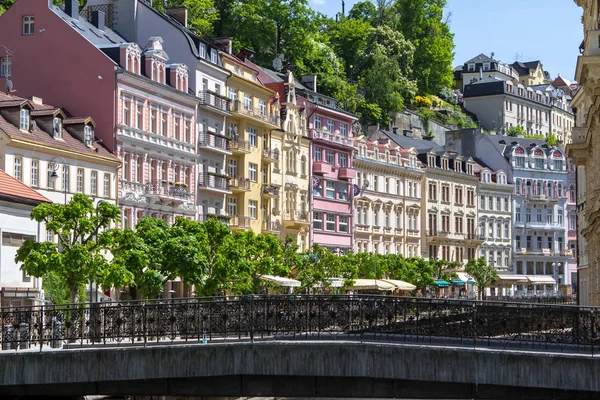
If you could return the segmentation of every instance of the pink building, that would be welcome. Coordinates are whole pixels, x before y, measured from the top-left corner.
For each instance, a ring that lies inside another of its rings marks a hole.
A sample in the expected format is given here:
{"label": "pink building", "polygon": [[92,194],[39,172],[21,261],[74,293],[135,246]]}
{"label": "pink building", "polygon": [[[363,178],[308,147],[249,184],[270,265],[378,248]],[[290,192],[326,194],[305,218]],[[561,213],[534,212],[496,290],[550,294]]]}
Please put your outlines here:
{"label": "pink building", "polygon": [[305,77],[304,81],[308,87],[304,86],[298,88],[299,104],[305,104],[308,118],[308,127],[311,144],[311,177],[312,187],[310,208],[313,212],[313,221],[323,221],[317,227],[313,224],[310,237],[310,244],[316,243],[335,252],[346,253],[354,248],[353,199],[353,181],[356,177],[356,171],[353,166],[354,141],[352,135],[352,126],[358,117],[343,110],[338,107],[337,100],[316,92],[316,77]]}
{"label": "pink building", "polygon": [[577,276],[577,242],[578,238],[577,225],[577,202],[576,167],[569,159],[568,164],[567,186],[568,190],[567,205],[568,241],[567,247],[568,253],[567,272],[571,274],[572,290],[574,294],[577,292],[577,285],[578,281]]}
{"label": "pink building", "polygon": [[188,70],[183,64],[168,64],[169,59],[162,47],[162,38],[151,37],[143,51],[136,43],[130,43],[106,26],[104,13],[97,11],[92,12],[90,22],[79,16],[77,0],[66,0],[64,10],[52,5],[48,0],[28,0],[17,2],[0,17],[0,34],[2,44],[15,51],[10,61],[12,73],[11,80],[19,96],[40,95],[49,103],[65,108],[77,115],[91,115],[96,123],[97,138],[111,151],[118,155],[123,165],[119,173],[117,201],[123,210],[123,226],[133,226],[141,216],[150,215],[170,221],[177,216],[195,217],[195,187],[196,141],[195,114],[197,99],[187,93]]}

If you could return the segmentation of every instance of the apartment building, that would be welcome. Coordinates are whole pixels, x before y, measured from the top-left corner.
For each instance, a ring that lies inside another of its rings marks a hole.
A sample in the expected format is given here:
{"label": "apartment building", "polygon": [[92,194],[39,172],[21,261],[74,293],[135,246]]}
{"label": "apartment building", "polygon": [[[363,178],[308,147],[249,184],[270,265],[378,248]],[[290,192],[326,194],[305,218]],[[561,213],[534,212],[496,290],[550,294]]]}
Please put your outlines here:
{"label": "apartment building", "polygon": [[281,186],[272,182],[273,171],[271,165],[281,161],[281,147],[271,147],[271,131],[280,129],[279,107],[272,104],[275,93],[263,85],[258,78],[259,70],[245,61],[245,56],[240,58],[230,53],[230,42],[226,41],[225,51],[220,52],[225,68],[232,72],[227,81],[227,93],[232,105],[232,115],[227,118],[227,129],[230,141],[221,138],[221,143],[224,147],[228,142],[232,154],[227,156],[227,172],[229,179],[229,189],[231,193],[227,197],[227,212],[231,219],[231,229],[236,230],[251,229],[256,232],[272,233],[278,235],[282,229],[279,201]]}
{"label": "apartment building", "polygon": [[355,187],[354,206],[355,231],[354,252],[375,252],[379,254],[400,254],[406,257],[420,257],[422,253],[422,245],[421,214],[423,210],[422,197],[422,188],[426,173],[421,169],[415,148],[404,149],[389,139],[369,140],[362,136],[355,139],[356,154],[354,158],[354,164],[357,171],[357,182]]}

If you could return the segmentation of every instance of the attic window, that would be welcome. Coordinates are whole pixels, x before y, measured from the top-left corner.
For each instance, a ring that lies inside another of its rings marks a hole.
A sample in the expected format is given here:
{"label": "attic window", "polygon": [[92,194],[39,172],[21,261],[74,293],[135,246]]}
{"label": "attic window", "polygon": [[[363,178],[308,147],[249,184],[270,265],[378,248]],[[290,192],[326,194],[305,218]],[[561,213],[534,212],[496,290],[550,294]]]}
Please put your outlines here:
{"label": "attic window", "polygon": [[210,52],[211,58],[211,62],[215,64],[217,64],[217,51],[215,49],[211,49],[211,54]]}
{"label": "attic window", "polygon": [[30,114],[29,110],[25,108],[21,108],[20,113],[20,129],[26,131],[30,130],[29,129],[30,121]]}
{"label": "attic window", "polygon": [[472,175],[473,175],[473,166],[472,164],[468,164],[467,167],[467,174]]}
{"label": "attic window", "polygon": [[490,63],[483,63],[483,70],[485,71],[489,71],[490,69]]}
{"label": "attic window", "polygon": [[206,48],[205,44],[201,43],[199,46],[199,54],[200,58],[206,58]]}
{"label": "attic window", "polygon": [[448,168],[448,159],[444,158],[442,160],[442,169],[443,169],[447,170]]}
{"label": "attic window", "polygon": [[474,72],[475,70],[475,63],[469,63],[468,66],[468,72]]}
{"label": "attic window", "polygon": [[62,139],[62,121],[60,117],[54,117],[53,124],[53,132],[54,138],[58,139]]}
{"label": "attic window", "polygon": [[84,128],[84,144],[89,147],[91,147],[93,143],[93,131],[92,126],[88,125],[87,124]]}

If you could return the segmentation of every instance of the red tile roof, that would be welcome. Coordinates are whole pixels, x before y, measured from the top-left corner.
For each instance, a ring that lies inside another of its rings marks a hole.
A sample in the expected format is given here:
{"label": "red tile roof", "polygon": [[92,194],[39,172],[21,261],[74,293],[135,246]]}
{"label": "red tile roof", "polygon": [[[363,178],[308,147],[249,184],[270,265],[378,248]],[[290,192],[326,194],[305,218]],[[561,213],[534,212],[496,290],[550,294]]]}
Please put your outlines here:
{"label": "red tile roof", "polygon": [[[16,139],[38,143],[46,146],[69,151],[74,151],[85,154],[117,160],[119,159],[102,145],[96,144],[91,148],[87,146],[77,138],[72,136],[63,127],[62,140],[55,139],[52,134],[44,131],[36,124],[32,124],[31,133],[24,132],[3,118],[0,113],[0,131],[3,131],[11,137]],[[52,115],[53,112],[58,110],[65,115],[61,110],[44,104],[40,104],[30,101],[35,110],[31,112],[31,116],[40,115]],[[0,110],[2,107],[2,100],[26,100],[16,96],[8,95],[0,92]]]}
{"label": "red tile roof", "polygon": [[50,200],[23,183],[9,175],[4,171],[0,169],[0,199],[6,199],[18,203],[23,203],[38,202],[36,203],[46,202],[50,203]]}

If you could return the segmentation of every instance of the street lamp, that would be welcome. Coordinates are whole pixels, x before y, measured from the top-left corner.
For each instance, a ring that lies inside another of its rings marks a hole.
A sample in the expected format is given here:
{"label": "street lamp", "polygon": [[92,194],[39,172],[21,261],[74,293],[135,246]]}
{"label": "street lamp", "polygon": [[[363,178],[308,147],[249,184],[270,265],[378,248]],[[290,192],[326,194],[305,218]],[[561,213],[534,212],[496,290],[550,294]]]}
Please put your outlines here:
{"label": "street lamp", "polygon": [[49,169],[53,170],[49,178],[50,182],[52,183],[53,187],[58,179],[58,174],[57,172],[60,166],[57,162],[58,161],[62,163],[64,170],[63,182],[64,202],[65,206],[67,203],[67,185],[66,179],[68,179],[68,175],[67,171],[68,165],[66,161],[63,157],[57,156],[52,158],[49,162]]}

